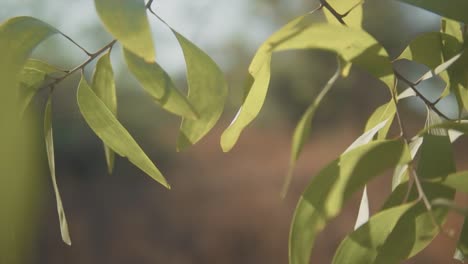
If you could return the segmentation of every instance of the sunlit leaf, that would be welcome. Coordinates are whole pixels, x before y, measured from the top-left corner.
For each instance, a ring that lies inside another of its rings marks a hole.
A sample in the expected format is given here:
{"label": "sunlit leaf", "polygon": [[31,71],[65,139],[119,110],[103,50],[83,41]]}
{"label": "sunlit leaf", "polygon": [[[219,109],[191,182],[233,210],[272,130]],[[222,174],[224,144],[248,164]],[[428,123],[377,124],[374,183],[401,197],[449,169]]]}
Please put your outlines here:
{"label": "sunlit leaf", "polygon": [[374,261],[381,247],[402,216],[406,212],[416,204],[412,202],[384,210],[371,217],[370,220],[355,231],[348,235],[341,243],[337,250],[333,259],[333,263],[337,264],[344,263],[376,263]]}
{"label": "sunlit leaf", "polygon": [[468,1],[464,0],[446,0],[442,1],[438,0],[398,0],[398,1],[413,5],[435,13],[448,18],[456,20],[461,22],[468,23],[468,13],[465,11],[468,10]]}
{"label": "sunlit leaf", "polygon": [[55,168],[54,145],[53,140],[52,117],[52,97],[49,97],[46,105],[44,117],[44,128],[45,144],[47,153],[47,157],[52,180],[53,187],[55,193],[57,210],[59,218],[62,239],[66,244],[71,245],[71,239],[69,234],[68,225],[63,207],[62,201],[58,187],[56,179]]}
{"label": "sunlit leaf", "polygon": [[461,120],[461,122],[458,122],[448,121],[438,124],[437,124],[427,127],[419,132],[418,135],[422,135],[429,131],[433,129],[443,129],[457,131],[464,134],[468,135],[468,121],[466,120]]}
{"label": "sunlit leaf", "polygon": [[[403,164],[405,165],[401,165],[397,166],[394,172],[392,180],[392,191],[396,189],[398,185],[399,185],[408,179],[408,164]],[[409,142],[409,147],[411,155],[411,159],[412,157],[413,161],[420,148],[423,142],[423,137],[417,137],[413,139],[412,139],[410,143]]]}
{"label": "sunlit leaf", "polygon": [[[117,104],[116,91],[113,71],[110,58],[110,52],[108,52],[99,59],[96,65],[96,68],[93,77],[92,85],[91,86],[96,95],[106,106],[113,115],[117,117]],[[112,173],[114,166],[115,155],[113,151],[108,147],[104,145],[105,156],[109,174],[113,174]]]}
{"label": "sunlit leaf", "polygon": [[209,56],[183,36],[171,28],[177,39],[183,51],[187,67],[187,79],[189,88],[188,99],[200,117],[196,120],[184,118],[182,122],[180,132],[177,143],[178,150],[182,150],[196,143],[211,130],[220,117],[223,111],[225,102],[227,95],[227,85],[222,72],[215,62]]}
{"label": "sunlit leaf", "polygon": [[388,131],[389,131],[396,113],[396,106],[393,100],[390,100],[389,102],[377,108],[368,120],[365,127],[365,131],[368,131],[375,127],[380,123],[386,120],[388,120],[384,128],[380,129],[378,134],[377,139],[384,139],[387,137]]}
{"label": "sunlit leaf", "polygon": [[46,63],[41,61],[32,59],[28,59],[23,69],[21,70],[19,80],[20,80],[19,93],[19,104],[21,116],[29,105],[34,96],[38,91],[38,89],[42,87],[47,79],[48,76],[57,73],[64,73],[64,71]]}
{"label": "sunlit leaf", "polygon": [[[450,187],[458,191],[468,193],[468,171],[461,171],[463,172],[458,172],[447,175],[449,176],[444,177],[440,184]],[[439,181],[435,181],[438,182],[440,182]]]}
{"label": "sunlit leaf", "polygon": [[458,43],[463,43],[464,39],[463,38],[463,27],[461,23],[447,18],[442,18],[441,32],[445,33],[454,37],[460,42]]}
{"label": "sunlit leaf", "polygon": [[310,133],[311,127],[311,123],[314,116],[316,110],[319,106],[322,100],[332,87],[333,85],[339,77],[341,72],[341,68],[338,60],[337,69],[333,75],[328,81],[314,101],[307,109],[301,118],[296,127],[293,136],[292,141],[291,154],[288,172],[283,188],[281,196],[285,197],[292,179],[292,176],[295,165]]}
{"label": "sunlit leaf", "polygon": [[150,27],[147,16],[144,0],[95,0],[95,6],[98,14],[107,30],[117,39],[122,43],[124,47],[146,61],[153,62],[155,58],[155,52]]}
{"label": "sunlit leaf", "polygon": [[308,14],[292,21],[275,33],[261,45],[250,65],[249,70],[252,79],[251,86],[245,99],[242,105],[231,124],[224,132],[221,139],[221,145],[224,151],[229,151],[235,144],[244,128],[253,121],[258,114],[264,102],[268,88],[270,77],[270,65],[272,52],[297,49],[319,49],[331,51],[339,54],[344,61],[352,63],[368,71],[388,85],[392,83],[393,79],[390,74],[392,73],[392,67],[387,53],[379,43],[365,31],[331,24],[316,23],[316,14]]}
{"label": "sunlit leaf", "polygon": [[118,121],[114,115],[92,90],[87,83],[82,75],[77,94],[78,105],[81,113],[87,123],[94,132],[104,143],[107,146],[120,156],[125,157],[144,172],[167,188],[171,188],[170,187],[166,180],[160,172],[129,133]]}
{"label": "sunlit leaf", "polygon": [[130,71],[149,95],[166,110],[175,114],[192,119],[196,119],[198,116],[196,111],[187,98],[182,92],[177,89],[170,77],[156,62],[149,63],[126,49],[123,49],[125,60]]}
{"label": "sunlit leaf", "polygon": [[[361,0],[342,1],[340,0],[328,0],[327,2],[341,15],[348,13],[343,19],[347,26],[355,27],[360,29],[362,25],[363,15],[363,11],[362,7],[363,1]],[[336,17],[327,9],[323,7],[323,11],[328,22],[334,24],[340,24]]]}
{"label": "sunlit leaf", "polygon": [[388,141],[375,141],[357,148],[341,156],[336,160],[327,166],[315,176],[299,200],[291,227],[289,249],[289,258],[290,264],[304,264],[309,263],[310,253],[315,241],[316,236],[325,226],[327,222],[338,214],[346,201],[348,201],[351,195],[362,187],[369,181],[384,171],[399,164],[407,163],[410,159],[409,152],[405,143],[399,140],[392,140]]}

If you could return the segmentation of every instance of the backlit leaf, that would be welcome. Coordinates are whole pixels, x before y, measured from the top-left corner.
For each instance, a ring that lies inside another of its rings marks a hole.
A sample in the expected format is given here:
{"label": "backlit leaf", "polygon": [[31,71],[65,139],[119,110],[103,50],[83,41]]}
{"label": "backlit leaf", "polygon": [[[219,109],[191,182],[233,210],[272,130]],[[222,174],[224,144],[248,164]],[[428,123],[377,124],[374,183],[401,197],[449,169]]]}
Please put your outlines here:
{"label": "backlit leaf", "polygon": [[155,62],[147,62],[138,56],[127,50],[123,49],[125,60],[130,71],[149,95],[166,110],[177,115],[193,119],[197,119],[198,115],[196,111],[187,98],[175,86],[169,75]]}
{"label": "backlit leaf", "polygon": [[365,31],[331,24],[316,23],[316,14],[308,14],[292,21],[275,33],[261,45],[250,65],[249,70],[252,79],[251,86],[245,99],[242,105],[231,124],[224,132],[221,139],[221,145],[224,151],[229,151],[235,144],[244,128],[253,121],[258,114],[264,102],[268,88],[270,77],[270,65],[272,52],[279,51],[299,49],[319,49],[331,51],[339,54],[344,61],[353,63],[366,70],[383,81],[387,86],[394,81],[390,74],[392,73],[392,67],[387,53],[379,43]]}
{"label": "backlit leaf", "polygon": [[[117,104],[116,91],[113,71],[110,58],[110,52],[108,52],[99,59],[96,65],[96,68],[93,77],[92,85],[91,86],[96,95],[106,106],[113,115],[117,117]],[[114,166],[115,155],[113,151],[108,147],[104,145],[105,156],[109,174],[113,174],[112,173]]]}
{"label": "backlit leaf", "polygon": [[144,0],[94,0],[97,12],[106,28],[115,38],[121,42],[124,47],[146,61],[153,62],[155,58],[155,52],[150,27],[147,16]]}
{"label": "backlit leaf", "polygon": [[223,112],[225,102],[227,95],[227,85],[222,72],[215,62],[209,56],[183,36],[171,28],[177,39],[183,51],[187,67],[187,79],[189,88],[188,99],[200,117],[196,120],[184,118],[182,121],[180,132],[177,143],[178,150],[182,150],[196,143],[213,128]]}
{"label": "backlit leaf", "polygon": [[338,215],[345,202],[349,200],[350,196],[365,185],[369,181],[386,170],[399,164],[407,163],[410,159],[409,152],[405,143],[399,140],[391,140],[389,141],[375,141],[352,150],[344,154],[327,166],[315,176],[299,200],[291,227],[289,249],[289,260],[290,264],[304,264],[309,263],[310,253],[315,241],[316,236],[322,231],[328,221]]}
{"label": "backlit leaf", "polygon": [[104,143],[107,146],[120,156],[125,157],[144,172],[167,188],[171,188],[161,173],[144,152],[138,144],[129,133],[118,121],[114,115],[92,90],[82,75],[77,94],[78,105],[82,115],[87,123],[94,132]]}
{"label": "backlit leaf", "polygon": [[52,108],[51,101],[52,97],[49,97],[46,105],[44,117],[44,128],[45,144],[47,153],[47,157],[52,180],[53,188],[55,193],[57,210],[59,218],[62,239],[67,245],[71,245],[71,239],[69,234],[68,225],[63,207],[61,198],[56,179],[55,168],[54,145],[53,140],[52,117]]}
{"label": "backlit leaf", "polygon": [[384,139],[387,137],[388,131],[389,131],[396,113],[396,108],[395,104],[393,100],[390,100],[389,102],[377,108],[368,120],[366,124],[365,129],[366,132],[377,126],[380,123],[386,120],[388,120],[384,128],[380,129],[378,134],[377,139]]}
{"label": "backlit leaf", "polygon": [[341,68],[338,59],[337,69],[333,75],[328,81],[322,90],[311,105],[307,109],[301,118],[295,129],[292,140],[292,145],[290,161],[288,171],[281,195],[283,197],[285,197],[292,179],[293,170],[301,152],[310,133],[311,127],[311,123],[314,116],[316,110],[319,106],[322,100],[328,92],[339,77],[341,72]]}

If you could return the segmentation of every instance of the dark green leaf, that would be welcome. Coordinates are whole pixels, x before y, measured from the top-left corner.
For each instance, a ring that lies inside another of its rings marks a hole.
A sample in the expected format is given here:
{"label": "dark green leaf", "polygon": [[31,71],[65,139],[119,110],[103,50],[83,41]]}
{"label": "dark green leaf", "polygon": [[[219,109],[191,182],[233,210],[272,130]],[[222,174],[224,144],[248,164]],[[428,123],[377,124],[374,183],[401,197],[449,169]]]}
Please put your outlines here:
{"label": "dark green leaf", "polygon": [[209,56],[187,39],[176,31],[171,29],[175,35],[183,51],[187,67],[187,79],[189,88],[188,99],[200,117],[196,120],[183,118],[177,144],[178,150],[182,150],[197,142],[213,128],[223,112],[225,102],[227,95],[227,85],[222,72],[213,60]]}
{"label": "dark green leaf", "polygon": [[45,142],[49,167],[56,199],[57,212],[59,217],[60,227],[62,239],[67,245],[71,245],[71,239],[69,233],[68,226],[64,210],[56,179],[55,168],[54,145],[53,140],[52,117],[52,108],[51,101],[52,97],[49,97],[46,105],[44,117],[44,128]]}
{"label": "dark green leaf", "polygon": [[167,188],[171,188],[161,173],[144,152],[135,140],[131,136],[128,132],[118,121],[114,115],[97,96],[89,86],[82,75],[77,94],[78,105],[82,115],[90,127],[94,132],[104,143],[107,146],[120,156],[126,157],[136,166]]}
{"label": "dark green leaf", "polygon": [[117,39],[122,43],[124,47],[144,60],[148,62],[153,62],[155,58],[155,52],[149,22],[148,22],[144,0],[95,0],[95,6],[98,14],[107,30]]}
{"label": "dark green leaf", "polygon": [[289,257],[290,264],[304,264],[309,263],[310,253],[315,241],[316,236],[325,226],[328,221],[336,216],[340,211],[343,205],[349,198],[352,194],[361,188],[370,180],[384,171],[399,164],[407,163],[410,159],[410,155],[407,146],[403,141],[397,140],[389,141],[375,141],[350,151],[344,154],[338,159],[330,164],[315,176],[299,200],[295,213],[291,228],[289,248],[290,252]]}
{"label": "dark green leaf", "polygon": [[175,86],[169,75],[155,62],[149,63],[126,49],[123,49],[124,56],[127,64],[130,71],[136,78],[145,90],[145,91],[149,93],[155,101],[159,103],[162,107],[168,111],[181,116],[193,119],[197,119],[198,115],[196,111],[189,101]]}
{"label": "dark green leaf", "polygon": [[[99,59],[97,63],[93,78],[92,84],[92,88],[95,93],[99,98],[106,106],[113,115],[117,117],[117,104],[116,91],[113,71],[110,59],[110,52],[108,52]],[[115,155],[113,151],[108,147],[104,145],[105,155],[109,174],[113,174],[112,173],[114,166]]]}
{"label": "dark green leaf", "polygon": [[406,212],[416,204],[413,202],[390,208],[382,211],[373,216],[368,222],[349,235],[342,241],[333,258],[333,263],[373,263],[381,247],[402,216]]}
{"label": "dark green leaf", "polygon": [[413,5],[435,13],[448,18],[456,20],[461,22],[468,23],[468,13],[465,11],[468,10],[468,1],[464,0],[446,0],[442,1],[438,0],[398,0],[398,1]]}

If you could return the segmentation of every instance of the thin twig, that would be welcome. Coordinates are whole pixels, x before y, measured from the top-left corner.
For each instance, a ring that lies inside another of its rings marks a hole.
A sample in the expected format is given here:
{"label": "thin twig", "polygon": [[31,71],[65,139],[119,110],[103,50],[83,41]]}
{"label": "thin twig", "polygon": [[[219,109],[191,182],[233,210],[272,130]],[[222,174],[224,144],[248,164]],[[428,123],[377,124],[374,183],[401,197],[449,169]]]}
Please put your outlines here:
{"label": "thin twig", "polygon": [[70,37],[62,32],[60,32],[60,34],[72,43],[77,47],[80,49],[89,56],[93,55],[91,54],[93,53],[88,52],[85,48],[80,45]]}
{"label": "thin twig", "polygon": [[348,14],[344,15],[340,14],[325,0],[320,0],[321,5],[327,9],[341,24],[346,26],[347,25],[345,21],[342,19]]}
{"label": "thin twig", "polygon": [[441,117],[449,121],[455,121],[441,112],[436,106],[436,104],[440,101],[438,100],[434,103],[430,101],[416,88],[414,84],[395,70],[394,69],[394,73],[396,77],[406,83],[416,94],[425,104]]}
{"label": "thin twig", "polygon": [[114,39],[103,47],[97,51],[89,54],[89,58],[79,65],[74,68],[70,70],[64,75],[60,77],[55,79],[53,82],[43,85],[40,89],[47,87],[50,87],[53,91],[56,85],[64,80],[76,72],[80,70],[84,70],[85,66],[86,66],[104,52],[111,49],[113,46],[117,41],[118,40]]}

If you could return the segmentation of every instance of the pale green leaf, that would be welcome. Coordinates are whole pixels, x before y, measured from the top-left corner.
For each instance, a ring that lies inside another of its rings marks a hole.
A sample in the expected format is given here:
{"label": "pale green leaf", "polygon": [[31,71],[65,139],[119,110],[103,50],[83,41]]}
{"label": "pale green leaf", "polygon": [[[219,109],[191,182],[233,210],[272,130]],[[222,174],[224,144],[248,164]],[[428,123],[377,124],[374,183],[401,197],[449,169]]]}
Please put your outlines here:
{"label": "pale green leaf", "polygon": [[337,250],[333,259],[333,263],[337,264],[356,263],[375,263],[374,261],[381,247],[402,216],[406,212],[416,204],[412,202],[384,210],[373,216],[370,220],[355,231],[348,235],[341,243]]}
{"label": "pale green leaf", "polygon": [[468,1],[464,0],[442,0],[444,1],[438,0],[397,0],[402,2],[419,7],[426,10],[430,11],[442,16],[462,22],[468,23],[468,13],[465,11],[468,10]]}
{"label": "pale green leaf", "polygon": [[309,135],[311,130],[311,123],[314,116],[316,110],[319,106],[322,100],[326,95],[340,76],[341,70],[340,63],[338,59],[337,69],[333,75],[328,81],[314,101],[307,109],[301,118],[296,127],[293,135],[292,142],[290,162],[289,164],[288,173],[286,177],[281,196],[285,197],[288,190],[291,181],[294,168],[297,161]]}
{"label": "pale green leaf", "polygon": [[182,121],[180,132],[177,142],[177,146],[178,150],[182,150],[196,143],[212,129],[222,114],[228,91],[226,82],[222,72],[215,62],[204,52],[183,36],[171,28],[177,39],[183,51],[187,67],[187,78],[189,90],[188,95],[188,99],[200,117],[196,120],[184,118]]}
{"label": "pale green leaf", "polygon": [[[399,185],[404,182],[408,179],[408,164],[403,164],[405,165],[401,165],[397,166],[394,172],[392,179],[392,191],[396,189],[398,185]],[[423,137],[414,137],[409,144],[410,154],[411,152],[411,157],[414,161],[414,159],[420,148],[423,142]]]}
{"label": "pale green leaf", "polygon": [[441,25],[441,32],[445,33],[454,37],[458,40],[459,43],[463,43],[464,39],[463,38],[463,27],[461,23],[447,18],[442,18]]}
{"label": "pale green leaf", "polygon": [[258,114],[265,100],[270,78],[270,65],[272,52],[297,49],[320,49],[334,52],[340,55],[345,62],[351,62],[368,71],[388,85],[392,83],[393,79],[390,74],[392,73],[392,67],[387,53],[379,43],[365,31],[331,24],[316,23],[316,18],[314,14],[308,14],[292,21],[275,33],[261,45],[250,65],[249,70],[252,79],[251,86],[245,99],[242,105],[231,124],[224,132],[221,139],[221,145],[224,151],[229,151],[235,144],[244,128],[253,121]]}
{"label": "pale green leaf", "polygon": [[94,132],[104,143],[107,146],[120,156],[125,157],[144,172],[167,188],[171,188],[170,187],[165,178],[129,133],[119,122],[114,115],[92,90],[87,83],[83,75],[78,88],[77,96],[78,104],[81,113],[87,123]]}
{"label": "pale green leaf", "polygon": [[437,124],[427,127],[418,133],[418,135],[422,135],[433,129],[441,129],[457,131],[464,134],[468,134],[468,121],[466,120],[461,120],[461,122],[458,122],[448,121],[438,124]]}
{"label": "pale green leaf", "polygon": [[68,225],[63,207],[62,201],[58,187],[56,179],[55,168],[54,145],[53,140],[52,117],[52,97],[50,96],[47,102],[45,110],[44,119],[44,128],[45,144],[47,153],[47,157],[52,180],[53,188],[55,193],[57,210],[59,219],[62,239],[67,245],[71,245],[71,240],[68,228]]}
{"label": "pale green leaf", "polygon": [[138,56],[123,48],[123,51],[126,63],[130,71],[135,77],[149,95],[166,110],[177,115],[193,119],[197,118],[198,114],[185,95],[175,87],[175,86],[169,75],[155,62],[147,62]]}
{"label": "pale green leaf", "polygon": [[375,141],[357,148],[349,152],[344,154],[326,167],[315,176],[299,200],[295,213],[291,228],[289,244],[289,260],[290,264],[304,264],[309,263],[310,253],[315,241],[316,236],[325,226],[327,222],[338,214],[346,201],[348,201],[352,194],[361,188],[369,181],[386,170],[399,164],[407,163],[410,159],[409,152],[405,143],[399,140],[391,140],[389,141]]}
{"label": "pale green leaf", "polygon": [[[114,75],[110,58],[110,52],[108,52],[99,59],[96,66],[91,87],[95,93],[101,100],[115,117],[117,117],[117,101],[115,83],[114,79]],[[108,147],[104,145],[104,147],[106,162],[109,174],[112,174],[114,166],[115,157],[115,153]]]}
{"label": "pale green leaf", "polygon": [[[363,2],[362,0],[350,0],[346,1],[338,0],[328,0],[327,2],[341,15],[347,14],[343,19],[347,26],[361,28],[363,19],[363,10],[362,6]],[[323,11],[328,22],[334,24],[340,24],[336,17],[327,9],[323,7]]]}
{"label": "pale green leaf", "polygon": [[107,30],[127,49],[148,62],[153,62],[155,58],[155,52],[150,27],[147,16],[144,0],[95,0],[95,6],[98,14]]}
{"label": "pale green leaf", "polygon": [[380,123],[386,120],[388,120],[384,128],[380,129],[378,134],[377,139],[385,139],[387,136],[388,132],[390,129],[394,119],[396,112],[396,106],[393,100],[390,100],[389,102],[377,108],[372,115],[371,115],[366,124],[365,129],[366,132],[377,126]]}
{"label": "pale green leaf", "polygon": [[448,175],[448,176],[444,177],[442,181],[440,181],[440,184],[450,187],[458,191],[468,193],[468,171],[464,171],[460,172],[454,173]]}

